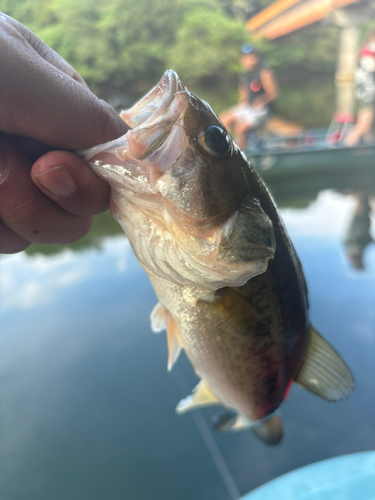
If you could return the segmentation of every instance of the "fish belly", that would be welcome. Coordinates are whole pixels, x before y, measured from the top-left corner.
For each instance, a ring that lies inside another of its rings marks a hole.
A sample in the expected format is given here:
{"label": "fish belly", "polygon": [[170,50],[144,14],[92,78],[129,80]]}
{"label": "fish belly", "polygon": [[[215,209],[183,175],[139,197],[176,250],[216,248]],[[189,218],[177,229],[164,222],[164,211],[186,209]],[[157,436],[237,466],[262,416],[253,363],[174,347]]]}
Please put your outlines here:
{"label": "fish belly", "polygon": [[162,305],[173,318],[177,326],[181,343],[198,376],[204,381],[222,405],[233,408],[254,422],[274,412],[282,401],[287,381],[284,376],[283,359],[278,347],[273,341],[271,336],[263,336],[261,341],[245,331],[238,331],[215,310],[209,305],[216,300],[215,292],[209,292],[193,287],[182,287],[156,276],[149,276]]}

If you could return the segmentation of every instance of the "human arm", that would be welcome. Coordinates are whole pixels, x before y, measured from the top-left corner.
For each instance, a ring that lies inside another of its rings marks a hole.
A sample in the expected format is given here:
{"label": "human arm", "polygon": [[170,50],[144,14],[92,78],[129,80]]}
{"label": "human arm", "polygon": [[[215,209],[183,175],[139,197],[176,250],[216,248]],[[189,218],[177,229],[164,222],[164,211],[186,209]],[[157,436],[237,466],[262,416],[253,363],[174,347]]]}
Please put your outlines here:
{"label": "human arm", "polygon": [[260,108],[271,102],[277,98],[278,92],[277,84],[273,73],[271,69],[267,68],[263,68],[260,72],[260,78],[262,86],[264,90],[264,94],[253,101],[252,105],[255,109]]}

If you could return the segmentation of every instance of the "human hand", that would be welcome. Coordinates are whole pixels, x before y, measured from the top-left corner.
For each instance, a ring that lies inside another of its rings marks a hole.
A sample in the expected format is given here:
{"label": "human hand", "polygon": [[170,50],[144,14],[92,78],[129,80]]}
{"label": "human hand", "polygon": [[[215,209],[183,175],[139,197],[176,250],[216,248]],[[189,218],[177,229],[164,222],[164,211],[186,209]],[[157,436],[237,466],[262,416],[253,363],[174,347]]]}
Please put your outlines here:
{"label": "human hand", "polygon": [[124,134],[129,128],[111,107],[93,95],[83,80],[72,67],[24,26],[4,14],[0,13],[0,223],[0,253],[14,253],[25,249],[31,242],[48,243],[69,243],[82,237],[91,227],[92,216],[107,209],[109,200],[109,185],[97,177],[79,157],[66,151],[90,147],[116,138]]}

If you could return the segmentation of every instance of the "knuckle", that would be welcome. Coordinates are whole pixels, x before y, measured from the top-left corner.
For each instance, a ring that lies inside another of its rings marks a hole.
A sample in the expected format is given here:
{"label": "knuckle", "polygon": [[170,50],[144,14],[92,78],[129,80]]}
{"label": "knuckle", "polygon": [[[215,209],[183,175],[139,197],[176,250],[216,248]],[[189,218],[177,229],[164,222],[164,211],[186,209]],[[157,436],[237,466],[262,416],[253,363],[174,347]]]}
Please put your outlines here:
{"label": "knuckle", "polygon": [[13,226],[24,225],[30,224],[33,220],[35,220],[38,214],[37,203],[35,197],[31,197],[25,200],[15,202],[14,200],[10,200],[7,207],[3,211],[3,215],[2,219],[9,225]]}

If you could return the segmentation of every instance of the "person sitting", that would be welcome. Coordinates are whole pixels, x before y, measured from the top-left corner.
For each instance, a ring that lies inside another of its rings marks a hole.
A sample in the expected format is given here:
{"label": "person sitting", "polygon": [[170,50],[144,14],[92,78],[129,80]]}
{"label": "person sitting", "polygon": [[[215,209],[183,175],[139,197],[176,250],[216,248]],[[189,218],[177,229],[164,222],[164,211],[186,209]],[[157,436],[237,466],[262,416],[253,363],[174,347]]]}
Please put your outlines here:
{"label": "person sitting", "polygon": [[244,70],[239,76],[239,81],[238,85],[239,97],[238,105],[222,113],[219,117],[223,124],[229,131],[233,130],[235,139],[238,145],[242,150],[245,146],[248,133],[251,129],[257,129],[265,123],[271,114],[269,105],[277,96],[278,92],[277,85],[272,70],[263,62],[257,49],[249,44],[243,44],[241,51],[240,63]]}
{"label": "person sitting", "polygon": [[375,28],[371,31],[367,42],[360,52],[358,68],[355,75],[355,93],[359,103],[359,108],[356,125],[349,132],[345,140],[345,145],[349,147],[357,145],[362,138],[366,142],[370,142],[372,138],[371,133],[374,120],[375,106]]}

